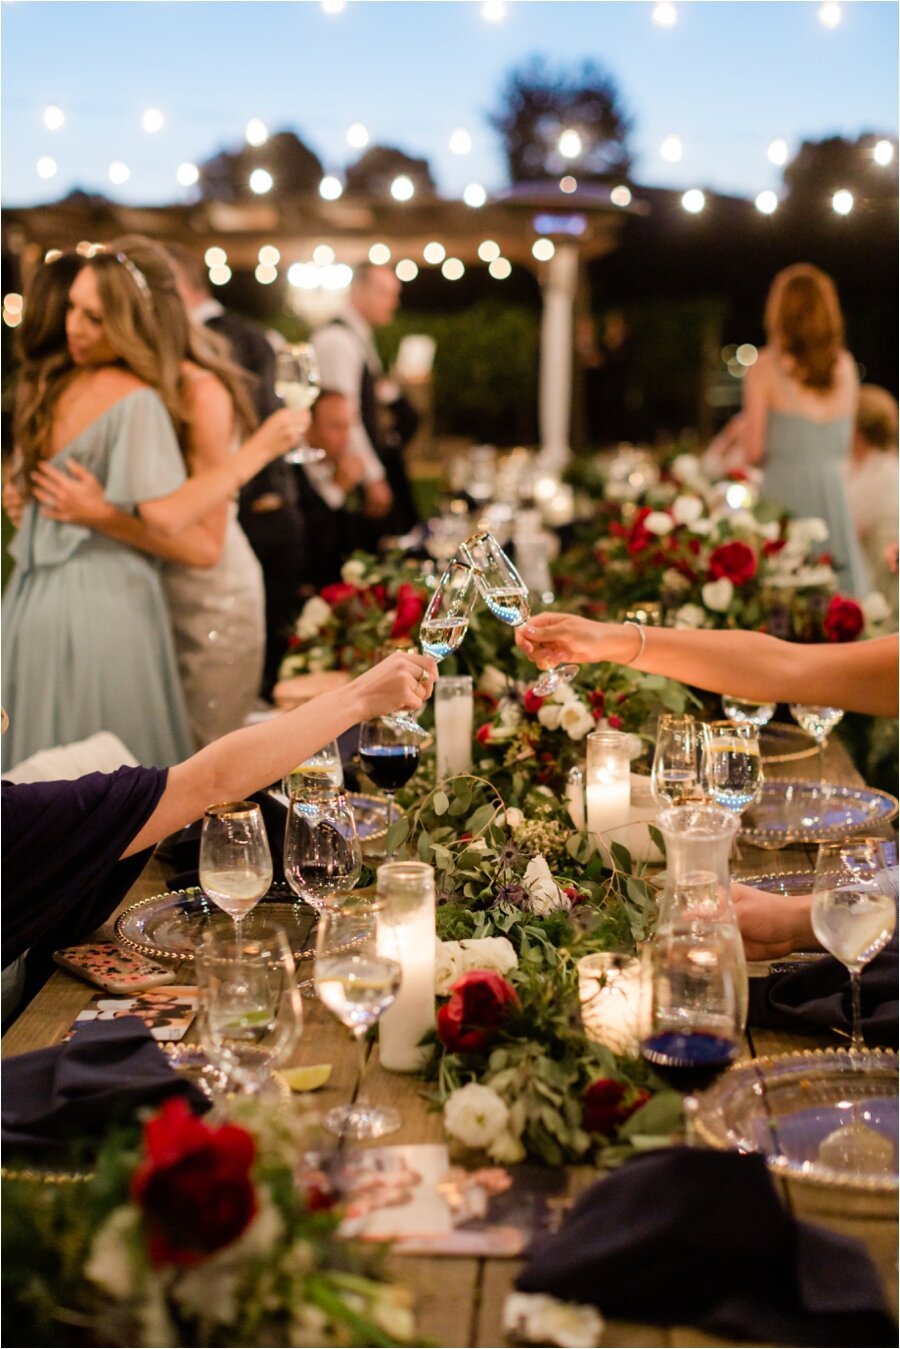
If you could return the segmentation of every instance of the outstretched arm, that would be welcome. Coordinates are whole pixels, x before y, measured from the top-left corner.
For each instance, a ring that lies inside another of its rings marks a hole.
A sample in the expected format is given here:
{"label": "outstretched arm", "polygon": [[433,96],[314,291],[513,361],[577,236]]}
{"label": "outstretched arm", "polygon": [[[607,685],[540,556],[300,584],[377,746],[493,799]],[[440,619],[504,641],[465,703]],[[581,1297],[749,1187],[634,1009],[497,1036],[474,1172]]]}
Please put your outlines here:
{"label": "outstretched arm", "polygon": [[764,634],[752,632],[682,630],[626,624],[606,624],[570,615],[549,612],[533,616],[527,624],[516,630],[516,642],[542,668],[569,661],[580,663],[606,661],[633,666],[641,671],[663,675],[697,687],[753,701],[775,700],[837,706],[846,710],[895,717],[898,709],[898,637],[894,635],[858,643],[812,645],[786,642]]}

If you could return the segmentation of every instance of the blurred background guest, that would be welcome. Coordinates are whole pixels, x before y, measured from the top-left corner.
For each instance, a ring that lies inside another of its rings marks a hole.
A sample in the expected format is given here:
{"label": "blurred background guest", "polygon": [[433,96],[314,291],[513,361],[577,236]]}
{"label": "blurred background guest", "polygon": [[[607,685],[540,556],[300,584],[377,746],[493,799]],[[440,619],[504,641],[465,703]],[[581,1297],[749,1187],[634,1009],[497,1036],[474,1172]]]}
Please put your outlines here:
{"label": "blurred background guest", "polygon": [[898,537],[898,496],[900,492],[900,468],[898,464],[898,407],[896,399],[885,389],[874,385],[860,386],[851,457],[847,464],[846,479],[849,504],[854,523],[869,569],[872,584],[890,604],[893,618],[897,619],[898,605],[897,576],[887,561],[887,553]]}
{"label": "blurred background guest", "polygon": [[353,427],[353,411],[348,399],[336,390],[323,388],[313,406],[310,427],[307,437],[310,445],[325,451],[326,459],[303,465],[298,469],[301,503],[310,538],[315,540],[315,546],[310,548],[305,570],[305,580],[316,590],[339,579],[341,566],[354,549],[361,546],[360,488],[365,472],[362,459],[351,447]]}

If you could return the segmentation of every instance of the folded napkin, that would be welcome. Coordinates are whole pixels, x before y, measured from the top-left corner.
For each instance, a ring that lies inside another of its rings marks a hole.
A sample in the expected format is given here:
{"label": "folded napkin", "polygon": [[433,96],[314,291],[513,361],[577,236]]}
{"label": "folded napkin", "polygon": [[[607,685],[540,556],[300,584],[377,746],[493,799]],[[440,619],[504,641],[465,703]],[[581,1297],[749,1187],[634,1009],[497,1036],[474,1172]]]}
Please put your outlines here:
{"label": "folded napkin", "polygon": [[780,1204],[763,1157],[676,1147],[638,1156],[590,1188],[579,1199],[557,1233],[533,1246],[517,1282],[518,1289],[596,1305],[605,1316],[645,1322],[694,1326],[714,1335],[801,1346],[896,1346],[897,1330],[889,1315],[879,1275],[860,1242],[795,1220]]}
{"label": "folded napkin", "polygon": [[[789,956],[783,966],[776,966],[764,979],[751,979],[749,1021],[751,1026],[780,1028],[802,1033],[832,1029],[850,1034],[852,1022],[850,982],[846,968],[833,957],[827,956],[819,960],[790,967]],[[867,1045],[898,1048],[898,954],[896,940],[863,969],[861,979],[861,1004],[863,1032]]]}
{"label": "folded napkin", "polygon": [[197,1113],[208,1110],[210,1102],[194,1084],[176,1074],[144,1023],[134,1016],[107,1022],[86,1023],[65,1043],[2,1061],[2,1142],[5,1147],[52,1150],[103,1134],[112,1122],[127,1116],[139,1107],[155,1104],[174,1094],[183,1094]]}

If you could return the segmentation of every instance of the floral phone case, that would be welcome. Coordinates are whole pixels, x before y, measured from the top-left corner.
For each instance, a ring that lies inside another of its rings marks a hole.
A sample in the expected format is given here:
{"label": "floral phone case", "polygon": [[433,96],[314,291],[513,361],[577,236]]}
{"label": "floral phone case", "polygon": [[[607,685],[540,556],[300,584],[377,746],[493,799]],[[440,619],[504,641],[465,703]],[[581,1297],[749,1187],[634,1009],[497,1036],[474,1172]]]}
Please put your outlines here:
{"label": "floral phone case", "polygon": [[125,950],[112,942],[100,942],[65,948],[54,952],[54,959],[62,968],[102,989],[115,993],[128,993],[173,983],[176,977],[172,971],[157,963],[139,955]]}

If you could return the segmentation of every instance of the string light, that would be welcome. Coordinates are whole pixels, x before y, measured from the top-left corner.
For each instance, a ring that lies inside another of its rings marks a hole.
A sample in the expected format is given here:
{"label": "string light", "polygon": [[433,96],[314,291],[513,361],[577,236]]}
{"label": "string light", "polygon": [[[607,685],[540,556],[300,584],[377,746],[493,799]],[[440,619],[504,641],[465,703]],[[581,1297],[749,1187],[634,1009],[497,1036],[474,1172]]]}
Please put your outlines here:
{"label": "string light", "polygon": [[492,240],[484,240],[478,247],[477,253],[479,258],[486,263],[490,263],[500,257],[501,251],[499,244]]}
{"label": "string light", "polygon": [[683,145],[679,136],[673,134],[665,137],[660,146],[659,151],[660,156],[668,162],[675,163],[679,162],[683,156]]}
{"label": "string light", "polygon": [[451,135],[449,141],[449,148],[452,153],[458,155],[464,155],[470,152],[472,148],[472,137],[465,128],[459,127]]}
{"label": "string light", "polygon": [[411,179],[406,175],[401,174],[393,179],[390,189],[391,195],[397,202],[404,202],[409,200],[415,195],[415,188]]}
{"label": "string light", "polygon": [[777,194],[771,190],[764,190],[757,195],[754,203],[757,210],[764,215],[770,215],[775,212],[779,204]]}
{"label": "string light", "polygon": [[618,185],[612,189],[610,196],[611,202],[616,206],[622,208],[628,206],[632,200],[632,194],[629,188],[625,185]]}
{"label": "string light", "polygon": [[48,105],[45,109],[43,115],[43,123],[46,129],[53,131],[60,129],[64,124],[66,119],[63,110],[57,105]]}
{"label": "string light", "polygon": [[258,252],[258,260],[261,265],[274,266],[280,262],[281,257],[279,249],[272,245],[263,245]]}
{"label": "string light", "polygon": [[563,131],[558,140],[558,149],[563,158],[574,159],[581,155],[583,147],[581,137],[577,130],[568,129]]}
{"label": "string light", "polygon": [[406,258],[398,262],[395,268],[395,274],[400,281],[405,283],[413,281],[418,274],[419,270],[418,266],[414,260]]}
{"label": "string light", "polygon": [[834,211],[838,214],[844,216],[848,215],[852,211],[854,204],[854,198],[852,193],[848,190],[844,189],[840,189],[833,194],[831,203]]}
{"label": "string light", "polygon": [[559,184],[561,191],[567,194],[571,194],[577,191],[577,179],[571,175],[566,175],[560,179]]}
{"label": "string light", "polygon": [[375,243],[370,247],[368,255],[369,261],[375,266],[385,265],[391,260],[391,251],[389,247],[383,243]]}
{"label": "string light", "polygon": [[334,291],[347,289],[353,280],[353,272],[349,265],[341,263],[339,264],[331,264],[323,268],[321,274],[321,284],[325,289]]}
{"label": "string light", "polygon": [[703,211],[706,201],[704,193],[698,189],[690,189],[683,194],[681,199],[681,203],[684,210],[692,214],[698,214]]}
{"label": "string light", "polygon": [[343,12],[346,7],[346,0],[321,0],[321,5],[323,12],[327,15],[336,15]]}
{"label": "string light", "polygon": [[110,164],[108,171],[109,180],[113,183],[118,185],[126,183],[130,177],[130,171],[127,165],[120,161],[115,161]]}
{"label": "string light", "polygon": [[652,14],[652,19],[654,23],[661,27],[672,27],[677,23],[678,17],[677,10],[675,4],[663,0],[663,2],[655,4]]}
{"label": "string light", "polygon": [[506,280],[510,275],[513,267],[507,258],[501,256],[492,261],[488,268],[488,272],[493,279],[500,280]]}
{"label": "string light", "polygon": [[446,258],[446,249],[440,242],[432,241],[427,244],[423,251],[423,256],[426,262],[433,265],[439,264]]}
{"label": "string light", "polygon": [[818,20],[827,28],[834,29],[841,23],[842,17],[841,6],[833,0],[826,0],[820,7],[817,13]]}
{"label": "string light", "polygon": [[245,138],[247,143],[252,146],[258,147],[266,143],[269,137],[268,129],[264,122],[258,118],[252,118],[247,124],[245,131]]}
{"label": "string light", "polygon": [[464,275],[465,269],[464,265],[460,259],[453,257],[449,257],[443,264],[441,269],[443,275],[447,280],[454,281],[458,280]]}
{"label": "string light", "polygon": [[2,315],[3,322],[10,327],[17,327],[22,320],[23,314],[23,298],[19,293],[11,292],[3,298]]}
{"label": "string light", "polygon": [[478,183],[470,183],[465,188],[463,194],[463,200],[465,204],[472,208],[479,208],[485,205],[487,198],[487,194],[483,186]]}
{"label": "string light", "polygon": [[305,290],[314,290],[320,286],[320,273],[313,263],[302,263],[298,262],[291,265],[288,270],[287,277],[289,284],[295,288]]}
{"label": "string light", "polygon": [[252,171],[248,180],[248,184],[252,192],[258,195],[262,195],[269,192],[275,184],[272,175],[265,169],[259,168]]}
{"label": "string light", "polygon": [[325,200],[330,201],[337,200],[343,193],[343,186],[339,179],[333,175],[326,175],[321,181],[319,187],[319,194]]}
{"label": "string light", "polygon": [[177,182],[182,186],[187,187],[195,185],[199,180],[199,168],[194,164],[190,162],[184,162],[177,167],[176,174]]}
{"label": "string light", "polygon": [[505,0],[484,0],[481,9],[481,16],[486,22],[493,23],[498,23],[504,20],[507,16],[508,9]]}
{"label": "string light", "polygon": [[39,177],[46,180],[52,177],[56,174],[58,166],[56,160],[50,156],[41,156],[38,160],[36,166],[36,170]]}
{"label": "string light", "polygon": [[208,274],[210,282],[215,285],[220,286],[226,284],[232,278],[232,272],[230,267],[223,263],[218,265],[211,267]]}
{"label": "string light", "polygon": [[165,117],[162,111],[156,107],[152,107],[144,111],[142,116],[141,123],[143,130],[149,134],[154,134],[161,130],[165,123]]}
{"label": "string light", "polygon": [[775,165],[782,166],[787,162],[788,156],[788,147],[786,141],[782,138],[775,138],[770,143],[767,150],[767,156],[770,162]]}
{"label": "string light", "polygon": [[317,266],[324,267],[334,263],[336,255],[334,249],[329,245],[323,243],[316,246],[313,251],[312,256],[312,260]]}
{"label": "string light", "polygon": [[882,167],[887,166],[894,160],[894,146],[889,140],[883,139],[877,142],[873,150],[873,157],[876,163]]}
{"label": "string light", "polygon": [[735,357],[738,363],[745,367],[750,367],[757,361],[758,355],[757,347],[750,343],[744,343],[736,348]]}
{"label": "string light", "polygon": [[368,145],[370,137],[367,128],[361,123],[358,122],[351,125],[347,132],[346,138],[347,142],[351,147],[361,149]]}
{"label": "string light", "polygon": [[258,282],[265,285],[273,283],[277,279],[278,273],[277,267],[272,264],[260,262],[256,268],[254,274]]}
{"label": "string light", "polygon": [[212,246],[206,250],[204,257],[204,261],[207,267],[211,270],[227,263],[227,253],[223,248],[216,246]]}
{"label": "string light", "polygon": [[547,238],[538,238],[532,246],[532,255],[539,261],[549,261],[555,254],[555,246],[551,240]]}

